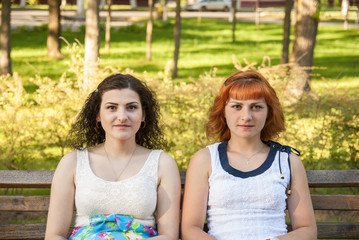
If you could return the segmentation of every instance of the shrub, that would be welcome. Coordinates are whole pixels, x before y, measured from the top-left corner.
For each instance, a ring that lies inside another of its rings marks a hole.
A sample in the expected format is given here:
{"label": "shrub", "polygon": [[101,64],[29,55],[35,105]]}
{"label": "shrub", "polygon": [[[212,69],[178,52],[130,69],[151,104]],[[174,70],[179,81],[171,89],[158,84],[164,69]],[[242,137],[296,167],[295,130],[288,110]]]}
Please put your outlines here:
{"label": "shrub", "polygon": [[[108,75],[117,72],[128,73],[146,81],[151,88],[155,90],[160,104],[165,137],[169,144],[168,152],[176,159],[180,169],[186,169],[190,158],[195,152],[212,142],[206,138],[204,126],[207,120],[209,109],[224,79],[216,77],[216,67],[198,79],[191,79],[186,83],[169,79],[169,70],[166,66],[164,73],[156,78],[144,77],[128,69],[99,68],[94,77],[95,81],[89,86],[84,87],[83,72],[83,49],[80,44],[76,43],[72,45],[68,44],[71,54],[68,64],[68,69],[58,81],[45,77],[37,76],[30,80],[39,88],[33,93],[27,93],[23,87],[21,77],[16,74],[12,77],[0,77],[0,123],[2,127],[0,131],[0,169],[54,169],[58,161],[69,149],[65,148],[66,136],[72,122],[89,92],[103,79]],[[339,169],[358,168],[359,140],[358,136],[359,126],[357,99],[359,99],[358,93],[349,93],[334,89],[332,85],[310,94],[303,92],[296,94],[294,90],[302,86],[303,71],[299,69],[288,73],[288,66],[283,65],[271,66],[267,57],[265,62],[260,65],[246,62],[246,66],[242,67],[238,60],[234,59],[234,64],[239,70],[256,69],[266,76],[277,91],[284,108],[286,119],[287,131],[281,135],[280,142],[298,149],[302,154],[302,159],[307,169]]]}

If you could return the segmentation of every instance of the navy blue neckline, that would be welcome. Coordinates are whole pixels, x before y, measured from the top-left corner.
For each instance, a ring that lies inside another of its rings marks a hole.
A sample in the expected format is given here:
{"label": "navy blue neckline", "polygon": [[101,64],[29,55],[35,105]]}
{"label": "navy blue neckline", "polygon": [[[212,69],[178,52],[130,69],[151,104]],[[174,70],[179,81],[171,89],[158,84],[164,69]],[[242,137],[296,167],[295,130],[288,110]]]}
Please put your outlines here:
{"label": "navy blue neckline", "polygon": [[218,149],[220,161],[223,169],[230,174],[236,177],[246,178],[256,176],[261,174],[271,167],[272,164],[274,160],[276,152],[275,146],[273,146],[273,142],[272,141],[264,142],[266,144],[270,147],[270,150],[268,155],[266,159],[261,166],[258,167],[258,168],[251,171],[245,172],[236,169],[231,166],[230,165],[228,159],[227,151],[227,147],[228,141],[219,144]]}

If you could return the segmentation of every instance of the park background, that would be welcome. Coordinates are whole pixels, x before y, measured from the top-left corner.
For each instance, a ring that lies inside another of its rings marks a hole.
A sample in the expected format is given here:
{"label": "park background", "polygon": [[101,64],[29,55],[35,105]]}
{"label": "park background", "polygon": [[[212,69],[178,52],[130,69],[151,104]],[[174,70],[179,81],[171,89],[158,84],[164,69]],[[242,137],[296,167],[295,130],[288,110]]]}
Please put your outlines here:
{"label": "park background", "polygon": [[[74,27],[70,25],[62,26],[61,35],[62,42],[61,51],[64,56],[58,59],[47,56],[46,40],[48,25],[44,24],[39,26],[16,26],[11,31],[11,45],[12,75],[2,75],[0,82],[0,169],[14,169],[53,170],[62,156],[72,150],[66,147],[67,133],[89,91],[107,75],[118,72],[131,74],[145,81],[157,94],[161,107],[163,129],[168,145],[167,152],[176,160],[180,170],[185,170],[192,155],[201,148],[214,141],[206,137],[204,127],[213,98],[226,77],[236,70],[256,69],[267,77],[276,89],[284,108],[287,130],[278,140],[299,150],[306,169],[358,169],[359,143],[358,133],[359,127],[359,50],[358,46],[359,32],[355,5],[349,7],[349,27],[344,30],[340,2],[335,1],[332,7],[322,0],[310,84],[310,91],[301,91],[300,79],[305,75],[305,69],[298,68],[289,75],[289,64],[280,64],[283,38],[283,8],[261,8],[259,23],[253,17],[238,19],[235,32],[236,42],[232,41],[232,23],[226,18],[207,18],[203,16],[181,18],[181,39],[178,63],[178,75],[173,78],[171,74],[173,57],[175,20],[172,16],[166,20],[154,19],[153,26],[151,60],[146,60],[146,35],[147,17],[126,17],[127,24],[111,28],[110,51],[104,50],[105,24],[101,22],[99,67],[93,75],[93,83],[84,90],[84,47],[85,26]],[[47,10],[47,5],[30,5],[20,11],[25,15],[33,8]],[[68,5],[61,12],[72,11],[74,6]],[[127,10],[114,7],[114,12]],[[136,11],[147,11],[146,7],[141,7]],[[293,41],[294,26],[290,35]],[[254,9],[244,9],[250,12]],[[19,8],[15,3],[14,9]]]}
{"label": "park background", "polygon": [[[307,80],[306,69],[288,64],[281,64],[284,8],[262,8],[257,16],[253,9],[239,9],[234,42],[232,33],[233,25],[228,19],[229,13],[182,12],[180,45],[177,76],[173,77],[175,19],[171,8],[168,20],[154,19],[153,26],[151,60],[147,59],[146,34],[148,23],[147,7],[140,7],[135,11],[129,11],[128,6],[113,6],[113,20],[109,52],[105,47],[105,10],[101,10],[99,61],[97,70],[92,74],[92,82],[85,83],[85,40],[86,30],[83,19],[76,15],[76,6],[66,5],[61,11],[63,24],[61,34],[61,54],[59,58],[49,57],[47,46],[48,29],[47,20],[48,6],[28,4],[25,9],[13,3],[11,12],[26,21],[18,26],[13,20],[11,32],[11,49],[12,75],[3,74],[0,78],[0,169],[19,170],[54,170],[62,156],[73,149],[66,148],[67,133],[86,97],[103,78],[113,73],[129,73],[145,81],[157,94],[161,107],[164,136],[168,143],[166,150],[176,160],[180,170],[185,170],[192,155],[201,148],[216,140],[206,138],[204,128],[213,99],[224,79],[231,73],[238,70],[255,69],[267,77],[276,90],[284,108],[287,130],[278,140],[299,150],[306,169],[358,169],[359,91],[359,50],[358,46],[359,34],[357,14],[358,8],[354,5],[349,7],[348,28],[344,28],[340,2],[334,0],[333,7],[322,1],[318,17],[319,25],[310,76],[310,91],[303,91],[303,80]],[[6,212],[0,215],[1,222],[22,223],[46,223],[46,212],[32,212],[24,214]],[[344,222],[357,222],[357,213],[349,211],[344,214],[333,210],[329,213],[316,213],[317,221]],[[1,195],[49,195],[49,189],[37,189],[7,188],[1,190]],[[358,188],[342,188],[338,189],[311,189],[312,193],[335,193],[358,194]],[[292,49],[295,29],[292,25],[289,50]],[[295,13],[293,9],[292,20],[294,25]],[[32,25],[33,19],[41,23]],[[156,6],[155,12],[160,11]]]}

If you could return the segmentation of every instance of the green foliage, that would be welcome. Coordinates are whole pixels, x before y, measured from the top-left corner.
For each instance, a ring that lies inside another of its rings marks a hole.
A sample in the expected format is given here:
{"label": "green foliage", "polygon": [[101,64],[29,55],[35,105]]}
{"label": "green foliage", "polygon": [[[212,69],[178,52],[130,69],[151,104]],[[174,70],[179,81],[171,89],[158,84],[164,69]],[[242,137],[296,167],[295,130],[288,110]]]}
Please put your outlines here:
{"label": "green foliage", "polygon": [[[1,84],[0,112],[2,129],[0,133],[0,157],[1,168],[14,169],[46,169],[53,168],[60,157],[70,149],[65,149],[66,136],[72,121],[82,105],[88,92],[83,91],[83,49],[79,44],[74,44],[70,47],[72,52],[71,59],[68,63],[69,68],[57,82],[49,78],[38,76],[30,80],[38,87],[34,93],[27,93],[23,87],[21,78],[15,74],[14,77],[2,77]],[[243,68],[237,59],[234,64],[239,70],[256,69],[266,76],[277,91],[284,108],[287,121],[287,130],[281,137],[280,142],[294,147],[302,153],[302,159],[308,169],[339,169],[358,168],[359,139],[357,135],[359,128],[359,119],[357,114],[359,107],[355,104],[359,98],[358,93],[349,93],[334,89],[329,84],[330,90],[323,87],[315,94],[304,94],[294,102],[285,93],[290,90],[285,88],[301,75],[300,69],[295,75],[288,75],[285,70],[288,66],[277,65],[273,66],[246,62]],[[212,142],[206,138],[204,127],[208,116],[208,111],[223,79],[216,76],[217,68],[195,80],[191,79],[186,83],[180,81],[169,79],[169,71],[167,67],[164,75],[160,75],[156,78],[148,77],[142,77],[128,68],[121,72],[133,74],[146,81],[150,87],[154,89],[160,103],[165,137],[169,144],[168,152],[176,159],[180,169],[185,170],[191,157],[196,151]],[[99,81],[111,73],[121,71],[117,69],[103,68],[98,71],[96,77]]]}
{"label": "green foliage", "polygon": [[[93,85],[111,73],[120,72],[133,74],[146,81],[156,92],[160,103],[165,137],[169,143],[168,151],[177,161],[180,169],[186,169],[189,160],[194,153],[211,142],[206,138],[204,128],[213,99],[225,77],[237,69],[257,69],[267,77],[275,88],[284,106],[287,128],[279,141],[300,150],[306,169],[337,169],[358,168],[358,153],[359,149],[358,134],[358,77],[356,56],[358,55],[356,44],[358,36],[354,30],[345,31],[338,28],[319,28],[314,63],[318,67],[313,70],[312,83],[313,94],[303,94],[291,90],[299,89],[304,72],[299,69],[289,75],[287,66],[278,65],[283,30],[276,25],[261,24],[259,31],[253,23],[241,23],[237,33],[240,40],[236,44],[231,43],[231,23],[219,20],[203,19],[183,19],[179,71],[180,79],[170,79],[170,60],[173,55],[173,21],[155,21],[153,40],[153,62],[145,62],[145,21],[112,31],[111,42],[111,50],[109,54],[101,53],[100,67]],[[83,31],[79,33],[67,32],[62,33],[68,42],[61,50],[69,57],[59,60],[53,60],[46,57],[46,32],[42,27],[34,30],[20,28],[12,32],[13,45],[12,54],[14,72],[20,72],[12,77],[1,77],[0,83],[0,169],[54,169],[61,156],[71,150],[64,148],[67,132],[73,119],[83,103],[88,92],[83,91]]]}
{"label": "green foliage", "polygon": [[218,90],[223,80],[215,76],[216,68],[211,72],[202,76],[198,80],[188,83],[178,82],[170,80],[158,81],[151,80],[148,84],[156,91],[161,106],[161,110],[163,117],[165,137],[169,145],[169,153],[175,158],[180,169],[185,171],[192,155],[197,151],[210,143],[205,134],[205,124],[207,119],[208,111],[214,99],[214,95]]}
{"label": "green foliage", "polygon": [[318,96],[314,98],[308,95],[303,97],[300,102],[295,105],[286,108],[287,131],[281,138],[290,145],[294,146],[301,151],[303,161],[308,169],[359,169],[359,140],[358,136],[359,128],[359,120],[358,115],[359,109],[356,103],[359,98],[358,93],[348,95],[345,93],[337,93],[341,90],[330,87],[322,90],[325,91],[325,96],[318,92]]}

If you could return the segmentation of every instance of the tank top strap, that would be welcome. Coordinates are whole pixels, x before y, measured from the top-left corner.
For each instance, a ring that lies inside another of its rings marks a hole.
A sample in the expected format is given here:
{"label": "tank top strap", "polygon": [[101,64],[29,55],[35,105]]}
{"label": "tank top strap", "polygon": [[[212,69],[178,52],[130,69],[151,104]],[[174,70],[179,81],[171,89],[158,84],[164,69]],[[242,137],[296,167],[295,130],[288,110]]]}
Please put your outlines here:
{"label": "tank top strap", "polygon": [[77,183],[80,178],[89,174],[90,168],[88,154],[88,149],[86,148],[82,148],[77,150],[77,159],[76,176],[76,180],[75,180]]}
{"label": "tank top strap", "polygon": [[220,165],[218,149],[218,147],[220,143],[215,143],[206,147],[209,149],[211,158],[211,162],[212,174],[223,168]]}
{"label": "tank top strap", "polygon": [[160,156],[163,151],[164,150],[152,150],[146,162],[145,161],[145,165],[143,168],[147,174],[157,180],[155,181],[158,182],[158,172],[159,160]]}

